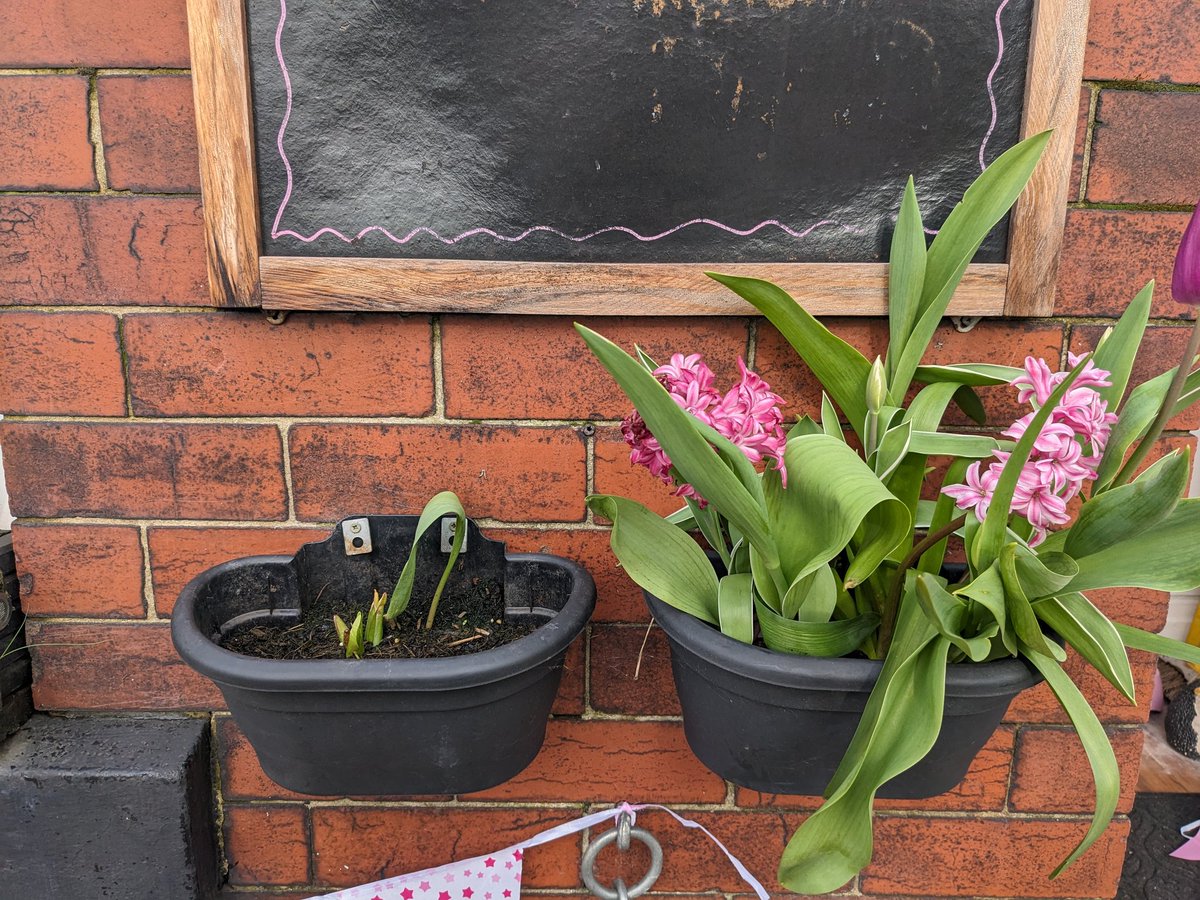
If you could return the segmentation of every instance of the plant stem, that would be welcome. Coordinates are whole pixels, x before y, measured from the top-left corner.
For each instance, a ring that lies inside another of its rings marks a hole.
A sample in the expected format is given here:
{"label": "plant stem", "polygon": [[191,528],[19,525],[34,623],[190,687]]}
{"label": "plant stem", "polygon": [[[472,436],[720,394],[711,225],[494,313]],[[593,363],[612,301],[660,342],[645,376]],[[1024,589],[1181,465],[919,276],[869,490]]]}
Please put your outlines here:
{"label": "plant stem", "polygon": [[1197,354],[1200,350],[1200,314],[1197,315],[1187,347],[1156,417],[1140,443],[1120,470],[1111,487],[1122,485],[1132,478],[1137,468],[1146,457],[1173,414],[1174,407],[1180,396]]}
{"label": "plant stem", "polygon": [[962,527],[967,522],[967,514],[964,513],[940,528],[927,534],[922,540],[918,542],[896,570],[882,613],[879,642],[879,652],[881,657],[886,656],[894,630],[901,596],[907,570],[915,564],[927,550]]}

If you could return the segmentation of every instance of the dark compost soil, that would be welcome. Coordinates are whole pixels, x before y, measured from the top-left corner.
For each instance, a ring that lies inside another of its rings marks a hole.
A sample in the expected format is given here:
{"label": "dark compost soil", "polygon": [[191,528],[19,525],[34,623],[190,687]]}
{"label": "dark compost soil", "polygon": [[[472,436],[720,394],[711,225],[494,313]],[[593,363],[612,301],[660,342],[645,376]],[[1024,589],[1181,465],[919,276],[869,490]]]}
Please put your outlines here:
{"label": "dark compost soil", "polygon": [[[505,615],[502,588],[498,581],[478,579],[466,596],[446,594],[441,598],[434,630],[423,629],[429,599],[414,603],[391,625],[385,625],[384,642],[377,647],[366,646],[363,659],[434,658],[464,655],[498,647],[530,634],[545,620],[519,610]],[[221,639],[221,646],[234,652],[259,658],[289,660],[345,659],[345,653],[338,640],[332,617],[337,613],[349,626],[360,609],[366,617],[371,598],[327,598],[322,593],[304,609],[301,616],[248,622],[234,628]]]}

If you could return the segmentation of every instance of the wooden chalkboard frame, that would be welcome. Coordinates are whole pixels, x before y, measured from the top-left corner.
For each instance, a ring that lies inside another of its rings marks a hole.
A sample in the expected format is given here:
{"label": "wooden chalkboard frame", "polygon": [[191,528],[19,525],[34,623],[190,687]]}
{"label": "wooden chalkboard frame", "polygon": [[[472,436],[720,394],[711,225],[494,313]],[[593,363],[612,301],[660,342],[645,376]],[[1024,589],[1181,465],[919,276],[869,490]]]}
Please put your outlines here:
{"label": "wooden chalkboard frame", "polygon": [[[752,308],[703,275],[706,265],[691,263],[606,264],[261,256],[261,247],[245,0],[187,0],[210,293],[214,306],[301,310],[368,310],[583,315],[746,315]],[[1055,129],[1045,155],[1012,215],[1007,263],[972,264],[950,307],[950,314],[968,316],[1043,316],[1051,314],[1065,220],[1090,0],[1035,0],[1021,136]],[[716,264],[712,268],[770,279],[804,300],[806,308],[818,315],[881,315],[886,313],[886,263],[838,263]]]}

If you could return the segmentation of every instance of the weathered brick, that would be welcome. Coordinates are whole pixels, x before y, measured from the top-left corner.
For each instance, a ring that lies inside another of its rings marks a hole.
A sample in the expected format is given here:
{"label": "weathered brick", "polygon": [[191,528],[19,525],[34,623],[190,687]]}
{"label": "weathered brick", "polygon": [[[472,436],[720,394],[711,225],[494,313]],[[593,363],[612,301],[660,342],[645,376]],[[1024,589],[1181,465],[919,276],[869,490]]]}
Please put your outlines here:
{"label": "weathered brick", "polygon": [[[1070,728],[1022,728],[1017,739],[1009,803],[1012,811],[1051,813],[1091,813],[1095,805],[1095,795],[1088,760],[1076,733]],[[1127,813],[1132,806],[1140,761],[1143,733],[1139,728],[1109,729],[1108,734],[1120,767],[1121,785],[1118,812]],[[1063,773],[1077,773],[1075,777],[1065,778]]]}
{"label": "weathered brick", "polygon": [[107,625],[52,623],[31,621],[27,629],[32,650],[34,661],[34,701],[38,709],[151,710],[221,709],[225,705],[214,683],[192,670],[176,655],[167,624]]}
{"label": "weathered brick", "polygon": [[323,540],[329,533],[322,528],[280,528],[260,527],[216,528],[210,527],[196,528],[152,527],[148,533],[151,573],[156,611],[160,615],[170,615],[180,591],[193,577],[214,566],[229,560],[247,556],[284,554],[289,556],[305,543]]}
{"label": "weathered brick", "polygon": [[309,833],[307,812],[301,805],[282,805],[258,806],[225,805],[225,850],[229,865],[230,884],[256,886],[303,884],[309,882]]}
{"label": "weathered brick", "polygon": [[71,75],[24,75],[0,77],[0,143],[6,150],[0,157],[0,190],[93,190],[98,187],[93,164],[93,152],[88,133],[88,83],[85,77]]}
{"label": "weathered brick", "polygon": [[603,712],[630,715],[679,715],[681,711],[673,680],[669,644],[661,629],[635,626],[609,626],[593,625],[591,645],[591,695],[593,708]]}
{"label": "weathered brick", "polygon": [[[349,886],[409,873],[490,852],[516,843],[576,816],[575,811],[426,806],[421,808],[323,807],[312,810],[314,881],[320,885]],[[578,884],[580,849],[579,839],[564,838],[529,850],[524,858],[523,883],[532,888],[575,888]]]}
{"label": "weathered brick", "polygon": [[417,513],[439,489],[458,492],[470,517],[491,517],[511,521],[582,520],[585,489],[584,445],[580,436],[571,428],[518,428],[514,427],[339,424],[335,425],[295,425],[289,433],[297,514],[304,519],[333,520],[354,511],[367,510],[377,513]]}
{"label": "weathered brick", "polygon": [[4,422],[1,428],[12,510],[15,516],[111,516],[216,519],[283,519],[286,513],[280,432],[274,426],[143,424]]}
{"label": "weathered brick", "polygon": [[126,526],[106,526],[31,524],[19,522],[13,526],[13,537],[20,580],[23,611],[30,615],[141,618],[145,614],[143,594],[143,555],[137,528]]}
{"label": "weathered brick", "polygon": [[[1004,807],[1013,755],[1015,729],[1010,726],[1001,726],[986,743],[972,763],[963,781],[952,790],[938,796],[916,800],[876,798],[875,810],[1002,811]],[[824,801],[818,796],[767,794],[739,787],[736,792],[736,802],[742,806],[805,810],[814,810]]]}
{"label": "weathered brick", "polygon": [[8,0],[0,10],[0,65],[18,67],[92,66],[97,67],[183,67],[188,65],[188,48],[185,0],[122,0],[118,16],[110,5],[82,0]]}
{"label": "weathered brick", "polygon": [[[1124,697],[1093,668],[1072,651],[1068,650],[1068,659],[1063,665],[1066,672],[1075,682],[1102,722],[1113,724],[1142,724],[1147,720],[1154,668],[1150,655],[1139,651],[1130,651],[1129,656],[1134,676],[1135,694],[1139,703],[1133,705]],[[1070,720],[1045,682],[1021,693],[1011,704],[1005,716],[1005,722],[1035,724],[1065,724]]]}
{"label": "weathered brick", "polygon": [[[505,317],[491,316],[447,316],[442,319],[443,358],[448,416],[471,418],[550,418],[554,419],[621,418],[633,407],[572,327],[572,319],[557,317]],[[717,374],[718,389],[727,390],[738,377],[736,358],[746,354],[747,333],[745,319],[627,319],[583,319],[583,323],[631,352],[635,342],[660,363],[668,362],[672,353],[702,353]],[[536,373],[531,377],[530,364],[536,360]]]}
{"label": "weathered brick", "polygon": [[1186,84],[1200,84],[1200,7],[1190,0],[1140,0],[1135,5],[1121,0],[1091,0],[1084,72],[1085,79],[1128,81],[1159,81]]}
{"label": "weathered brick", "polygon": [[617,798],[654,796],[658,802],[720,802],[726,793],[723,781],[703,767],[688,748],[680,724],[657,722],[582,721],[559,719],[550,721],[544,746],[530,767],[507,782],[489,790],[469,795],[470,799],[555,801],[608,802]]}
{"label": "weathered brick", "polygon": [[181,75],[101,76],[96,83],[107,176],[110,187],[121,190],[198,193],[200,189],[195,121],[190,77]]}
{"label": "weathered brick", "polygon": [[208,292],[204,256],[202,210],[195,198],[127,197],[38,197],[0,196],[0,305],[67,304],[207,304]]}
{"label": "weathered brick", "polygon": [[125,389],[115,315],[97,313],[43,313],[4,311],[0,316],[0,412],[14,414],[62,414],[120,416],[125,414]]}
{"label": "weathered brick", "polygon": [[1048,878],[1057,863],[1068,855],[1087,830],[1087,820],[1073,821],[1014,818],[890,818],[877,816],[874,860],[862,876],[862,890],[869,895],[888,894],[923,896],[1085,898],[1114,896],[1123,863],[1128,820],[1118,819],[1077,863],[1053,881]]}
{"label": "weathered brick", "polygon": [[1168,605],[1170,596],[1168,592],[1137,588],[1111,588],[1088,591],[1088,598],[1110,619],[1154,633],[1159,631],[1166,623]]}
{"label": "weathered brick", "polygon": [[[638,812],[638,824],[657,836],[664,849],[664,866],[654,891],[675,892],[746,891],[746,886],[726,857],[698,831],[685,828],[664,813],[654,810]],[[787,840],[804,818],[800,814],[762,811],[685,812],[685,816],[711,831],[763,884],[772,898],[797,896],[780,887],[775,877],[780,857]],[[647,870],[648,856],[642,845],[635,842],[627,855],[606,851],[599,857],[596,868],[598,879],[610,885],[616,877],[638,878]]]}
{"label": "weathered brick", "polygon": [[125,323],[131,398],[136,415],[248,415],[345,416],[424,415],[433,407],[432,354],[429,318],[388,315],[293,314],[281,325],[271,325],[259,311],[227,311],[199,314],[145,314],[128,316]]}
{"label": "weathered brick", "polygon": [[1073,209],[1068,211],[1063,241],[1063,249],[1056,290],[1055,313],[1062,315],[1118,317],[1149,280],[1156,279],[1157,287],[1151,313],[1155,317],[1189,317],[1192,308],[1172,301],[1170,289],[1175,254],[1189,217],[1185,213]]}
{"label": "weathered brick", "polygon": [[597,606],[592,618],[593,622],[649,622],[649,615],[640,590],[627,575],[611,552],[609,531],[575,530],[488,529],[489,536],[506,541],[510,551],[554,553],[576,561],[585,567],[594,579],[597,591]]}
{"label": "weathered brick", "polygon": [[1200,183],[1200,161],[1188,142],[1179,138],[1187,134],[1200,116],[1200,94],[1188,93],[1105,90],[1100,93],[1086,199],[1095,202],[1170,204],[1195,204]]}
{"label": "weathered brick", "polygon": [[[1169,327],[1149,326],[1146,331],[1141,342],[1129,384],[1131,388],[1180,365],[1192,330],[1191,326]],[[1081,326],[1073,328],[1071,344],[1074,352],[1080,353],[1094,350],[1107,326]],[[1200,427],[1200,402],[1169,420],[1167,430],[1194,430]]]}

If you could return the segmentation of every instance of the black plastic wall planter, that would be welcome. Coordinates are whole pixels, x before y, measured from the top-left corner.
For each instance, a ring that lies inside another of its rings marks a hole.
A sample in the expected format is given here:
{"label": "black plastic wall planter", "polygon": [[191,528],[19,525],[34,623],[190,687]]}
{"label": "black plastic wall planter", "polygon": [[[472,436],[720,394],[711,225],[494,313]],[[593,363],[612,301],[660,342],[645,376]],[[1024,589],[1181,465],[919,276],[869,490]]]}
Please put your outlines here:
{"label": "black plastic wall planter", "polygon": [[[673,673],[682,708],[686,738],[696,756],[715,773],[739,785],[766,793],[821,795],[850,742],[882,664],[868,659],[803,657],[776,652],[743,643],[647,594],[648,607],[671,644]],[[951,790],[963,779],[972,761],[1000,723],[1013,697],[1042,678],[1021,659],[949,666],[943,727],[934,748],[924,760],[884,785],[878,796],[892,798],[926,798]]]}
{"label": "black plastic wall planter", "polygon": [[[228,562],[206,571],[186,586],[175,607],[171,628],[177,651],[191,666],[215,681],[266,772],[277,783],[292,790],[315,795],[448,794],[482,790],[509,779],[528,765],[540,748],[568,646],[581,633],[595,605],[595,590],[590,574],[571,561],[543,554],[504,554],[504,544],[488,540],[470,523],[466,547],[448,583],[446,598],[487,571],[502,578],[506,620],[541,622],[534,632],[504,646],[464,656],[437,659],[267,660],[236,654],[218,646],[217,639],[244,621],[294,622],[319,591],[336,591],[347,598],[347,608],[364,607],[372,588],[394,584],[411,545],[417,518],[413,516],[368,516],[371,549],[352,551],[340,524],[330,539],[303,547],[294,557],[262,556]],[[421,542],[414,604],[423,593],[423,579],[437,579],[445,562],[434,527]]]}

